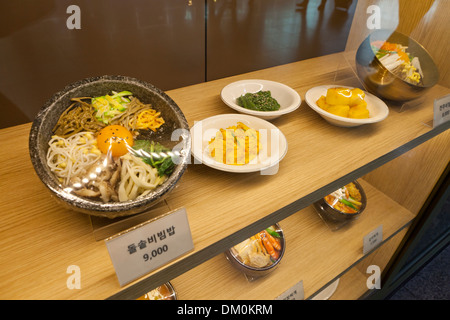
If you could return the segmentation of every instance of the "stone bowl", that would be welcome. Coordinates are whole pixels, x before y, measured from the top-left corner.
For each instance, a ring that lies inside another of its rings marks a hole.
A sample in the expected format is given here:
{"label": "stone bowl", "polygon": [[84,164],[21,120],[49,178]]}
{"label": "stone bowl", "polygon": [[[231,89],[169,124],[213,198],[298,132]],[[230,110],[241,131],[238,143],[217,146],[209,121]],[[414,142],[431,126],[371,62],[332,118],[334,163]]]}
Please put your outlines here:
{"label": "stone bowl", "polygon": [[[161,90],[150,84],[140,80],[124,76],[99,76],[78,81],[67,86],[61,91],[54,94],[41,109],[33,122],[29,136],[29,151],[32,164],[39,178],[57,200],[67,208],[91,215],[112,218],[131,215],[146,211],[165,198],[170,191],[174,188],[186,169],[190,155],[191,143],[191,138],[187,121],[181,110],[173,100]],[[159,110],[164,118],[165,124],[157,132],[155,140],[170,148],[176,147],[181,151],[174,170],[168,179],[161,185],[144,197],[122,202],[114,202],[104,203],[100,200],[94,200],[80,197],[65,190],[48,167],[46,160],[49,141],[53,135],[52,131],[60,116],[71,104],[71,98],[78,97],[91,97],[104,95],[114,91],[122,91],[124,90],[131,91],[141,102],[146,104],[150,103],[154,108]]]}

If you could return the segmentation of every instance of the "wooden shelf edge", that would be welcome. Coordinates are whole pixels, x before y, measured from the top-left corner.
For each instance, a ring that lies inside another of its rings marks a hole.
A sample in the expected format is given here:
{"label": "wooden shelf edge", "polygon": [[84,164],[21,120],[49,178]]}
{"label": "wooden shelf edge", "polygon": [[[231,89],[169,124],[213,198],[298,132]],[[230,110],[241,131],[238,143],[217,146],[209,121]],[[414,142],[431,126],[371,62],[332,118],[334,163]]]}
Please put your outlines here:
{"label": "wooden shelf edge", "polygon": [[[360,259],[351,265],[337,276],[332,279],[321,288],[307,298],[308,299],[312,299],[331,284],[338,279],[342,279],[343,277],[347,277],[351,279],[360,279],[356,281],[361,283],[361,279],[365,279],[362,283],[366,284],[367,276],[366,274],[365,276],[358,266],[364,263],[365,260],[369,259],[370,256],[383,249],[384,246],[395,238],[398,237],[402,238],[405,234],[405,230],[409,228],[412,222],[413,221],[409,221],[395,232],[381,242],[379,246],[375,248],[371,251],[366,254]],[[337,298],[339,300],[356,300],[363,296],[371,290],[364,286],[364,290],[355,292],[355,286],[349,292],[343,293],[345,294],[340,293],[341,297]],[[354,284],[355,281],[351,280],[347,280]],[[383,265],[381,271],[384,269],[385,265]],[[391,251],[390,254],[394,254]],[[336,299],[336,295],[335,297],[332,299]]]}
{"label": "wooden shelf edge", "polygon": [[[287,250],[284,259],[277,270],[265,277],[249,282],[242,273],[231,266],[226,259],[223,253],[217,255],[194,268],[176,277],[164,281],[171,281],[178,293],[180,299],[186,300],[197,299],[230,299],[234,291],[237,299],[273,299],[299,281],[303,280],[305,291],[305,298],[310,299],[329,284],[350,270],[373,252],[362,255],[362,236],[360,250],[356,248],[360,244],[349,244],[348,249],[352,252],[346,262],[345,268],[336,271],[336,275],[325,271],[329,276],[312,280],[308,278],[302,278],[300,270],[308,265],[314,265],[316,270],[321,254],[315,256],[316,261],[305,261],[299,262],[295,255],[300,256],[317,251],[315,248],[311,248],[311,242],[318,241],[327,241],[327,238],[333,237],[333,244],[338,239],[344,240],[357,234],[362,235],[376,227],[379,221],[377,214],[373,211],[364,218],[358,219],[346,230],[334,232],[330,230],[310,206],[280,222],[287,236]],[[395,208],[398,216],[391,222],[397,225],[383,228],[390,234],[386,234],[380,246],[382,246],[411,223],[414,215],[391,200],[386,200],[390,203],[386,208]],[[369,198],[380,197],[384,200],[389,198],[374,188],[369,191]],[[385,214],[382,218],[381,222],[388,224],[389,214]],[[245,288],[251,291],[250,297],[246,297],[242,292]],[[260,294],[260,292],[266,292],[269,287],[274,294]],[[153,287],[144,287],[142,280],[140,283],[147,292]],[[221,288],[227,288],[225,296],[218,292],[222,292]],[[274,285],[280,278],[284,278],[279,285]],[[307,226],[310,230],[298,229]],[[330,248],[326,250],[336,251],[336,248]],[[338,260],[338,252],[333,259]],[[198,296],[199,292],[203,292],[204,296]],[[324,270],[331,267],[325,265]],[[289,274],[286,278],[282,274]],[[365,184],[369,189],[369,185]],[[296,273],[297,277],[293,277]]]}

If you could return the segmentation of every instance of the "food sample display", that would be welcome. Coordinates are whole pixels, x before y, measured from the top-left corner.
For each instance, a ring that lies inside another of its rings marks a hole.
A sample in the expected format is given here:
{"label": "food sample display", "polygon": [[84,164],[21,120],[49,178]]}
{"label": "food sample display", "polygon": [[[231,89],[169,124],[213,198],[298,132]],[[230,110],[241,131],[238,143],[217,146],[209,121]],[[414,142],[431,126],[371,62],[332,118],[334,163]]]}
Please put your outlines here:
{"label": "food sample display", "polygon": [[100,200],[105,203],[132,200],[145,195],[163,183],[170,175],[174,168],[170,150],[157,142],[152,140],[151,133],[157,131],[165,122],[160,113],[149,104],[144,104],[129,91],[121,91],[95,97],[81,97],[73,98],[72,103],[61,115],[53,130],[53,135],[48,144],[47,163],[53,173],[60,183],[66,190],[83,197]]}
{"label": "food sample display", "polygon": [[287,152],[287,140],[281,130],[271,123],[261,118],[244,114],[232,113],[230,114],[222,114],[206,118],[201,121],[197,121],[190,130],[192,145],[192,154],[197,163],[201,163],[215,169],[227,172],[239,173],[260,172],[271,168],[277,165],[285,156]]}
{"label": "food sample display", "polygon": [[226,253],[228,258],[236,267],[248,275],[256,277],[264,275],[273,270],[277,266],[283,255],[285,250],[285,240],[283,232],[278,224],[275,224],[261,231],[231,248]]}
{"label": "food sample display", "polygon": [[383,65],[388,70],[405,81],[415,85],[420,84],[423,80],[423,74],[419,59],[420,58],[414,56],[408,51],[408,47],[397,43],[393,43],[386,41],[373,41],[371,44],[372,49],[378,59]]}
{"label": "food sample display", "polygon": [[326,96],[322,95],[320,97],[316,102],[319,107],[326,111],[338,116],[356,119],[364,119],[369,118],[369,111],[367,107],[367,103],[364,99],[366,94],[361,89],[357,88],[336,87],[327,89]]}
{"label": "food sample display", "polygon": [[421,97],[428,90],[437,84],[440,78],[440,72],[430,53],[419,43],[412,38],[399,32],[386,29],[374,30],[370,35],[368,35],[358,48],[355,59],[357,72],[358,77],[368,92],[389,100],[403,102]]}
{"label": "food sample display", "polygon": [[138,300],[175,300],[177,299],[175,290],[174,289],[170,282],[160,286],[159,287],[154,289],[142,296],[137,299]]}
{"label": "food sample display", "polygon": [[258,131],[249,127],[241,122],[237,122],[237,124],[226,128],[227,129],[220,129],[216,134],[209,142],[208,149],[212,158],[221,163],[232,165],[242,165],[250,163],[259,154],[261,147]]}
{"label": "food sample display", "polygon": [[325,120],[331,124],[342,127],[352,127],[376,123],[385,120],[389,113],[389,109],[386,103],[374,95],[358,88],[332,84],[313,87],[306,92],[305,99],[309,107],[319,114]]}
{"label": "food sample display", "polygon": [[324,218],[336,221],[341,221],[354,218],[355,217],[363,212],[367,203],[367,199],[364,191],[360,183],[353,181],[338,189],[315,203],[314,206],[316,209]]}
{"label": "food sample display", "polygon": [[240,113],[252,115],[267,120],[272,120],[292,112],[301,106],[301,98],[297,91],[290,87],[282,83],[274,81],[259,79],[246,79],[233,82],[225,86],[221,91],[220,95],[222,100],[226,105]]}
{"label": "food sample display", "polygon": [[360,209],[362,205],[362,198],[360,190],[357,188],[353,182],[348,184],[328,195],[324,198],[327,203],[333,208],[341,212],[346,213],[351,213],[349,214],[357,213]]}
{"label": "food sample display", "polygon": [[271,92],[269,90],[265,91],[262,90],[255,93],[247,93],[237,98],[236,101],[237,105],[251,110],[262,111],[275,111],[280,109],[280,105],[276,99],[271,96]]}

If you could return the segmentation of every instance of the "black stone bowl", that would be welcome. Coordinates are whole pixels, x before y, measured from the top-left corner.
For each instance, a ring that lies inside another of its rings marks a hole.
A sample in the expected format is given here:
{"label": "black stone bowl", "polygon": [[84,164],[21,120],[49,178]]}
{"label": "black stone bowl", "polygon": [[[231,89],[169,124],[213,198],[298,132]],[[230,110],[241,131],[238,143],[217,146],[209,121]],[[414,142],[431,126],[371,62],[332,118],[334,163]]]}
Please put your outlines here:
{"label": "black stone bowl", "polygon": [[313,204],[316,210],[321,214],[327,219],[334,221],[340,221],[340,222],[356,218],[365,210],[367,203],[367,197],[361,185],[357,181],[353,181],[353,182],[360,192],[362,197],[361,201],[362,205],[360,209],[355,213],[348,213],[342,212],[334,208],[327,203],[323,197],[318,201]]}
{"label": "black stone bowl", "polygon": [[276,231],[280,236],[281,249],[280,254],[277,260],[270,265],[265,267],[259,268],[246,264],[242,261],[240,259],[233,248],[228,249],[225,253],[226,256],[233,266],[242,272],[246,275],[252,278],[256,278],[264,276],[272,272],[279,266],[280,262],[284,255],[286,248],[286,242],[284,233],[282,229],[279,224],[274,224]]}
{"label": "black stone bowl", "polygon": [[[190,155],[191,145],[191,138],[188,124],[182,111],[172,99],[161,90],[150,84],[140,80],[123,76],[102,76],[98,77],[88,78],[69,85],[61,91],[56,93],[40,110],[32,125],[29,137],[29,149],[31,161],[38,176],[44,184],[62,204],[71,209],[91,215],[113,218],[144,212],[162,200],[174,188],[186,169]],[[161,113],[165,122],[153,139],[170,148],[175,146],[181,153],[173,172],[167,180],[153,191],[144,197],[124,202],[116,202],[104,203],[100,200],[90,200],[65,191],[47,165],[46,158],[49,141],[53,135],[52,131],[60,116],[71,104],[71,98],[78,97],[88,97],[101,96],[114,91],[128,90],[143,103],[150,104]]]}

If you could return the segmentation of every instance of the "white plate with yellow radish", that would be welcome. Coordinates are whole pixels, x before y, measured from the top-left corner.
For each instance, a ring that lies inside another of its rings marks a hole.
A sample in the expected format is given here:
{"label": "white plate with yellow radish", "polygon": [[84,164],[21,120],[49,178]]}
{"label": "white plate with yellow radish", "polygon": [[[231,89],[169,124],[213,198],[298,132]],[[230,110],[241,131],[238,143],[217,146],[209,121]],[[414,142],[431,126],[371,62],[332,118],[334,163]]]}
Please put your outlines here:
{"label": "white plate with yellow radish", "polygon": [[239,114],[223,114],[210,117],[201,121],[197,121],[191,129],[192,149],[192,154],[196,163],[202,163],[212,168],[223,171],[237,173],[244,173],[261,171],[267,173],[267,169],[272,169],[285,157],[287,150],[287,140],[283,133],[275,126],[271,123],[263,119],[249,115]]}
{"label": "white plate with yellow radish", "polygon": [[334,125],[344,127],[353,127],[382,121],[388,116],[389,112],[388,106],[379,98],[369,93],[358,88],[336,85],[322,85],[308,90],[305,96],[305,100],[309,106],[328,122]]}

